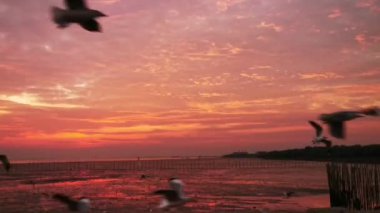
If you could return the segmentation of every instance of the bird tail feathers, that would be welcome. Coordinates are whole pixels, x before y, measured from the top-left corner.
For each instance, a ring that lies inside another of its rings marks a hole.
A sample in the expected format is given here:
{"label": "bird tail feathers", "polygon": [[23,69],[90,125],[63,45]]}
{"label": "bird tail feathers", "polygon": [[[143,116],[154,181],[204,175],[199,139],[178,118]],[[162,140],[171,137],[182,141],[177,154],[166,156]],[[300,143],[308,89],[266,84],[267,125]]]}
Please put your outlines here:
{"label": "bird tail feathers", "polygon": [[162,199],[158,207],[159,209],[166,208],[171,204],[167,201],[169,200],[163,199]]}

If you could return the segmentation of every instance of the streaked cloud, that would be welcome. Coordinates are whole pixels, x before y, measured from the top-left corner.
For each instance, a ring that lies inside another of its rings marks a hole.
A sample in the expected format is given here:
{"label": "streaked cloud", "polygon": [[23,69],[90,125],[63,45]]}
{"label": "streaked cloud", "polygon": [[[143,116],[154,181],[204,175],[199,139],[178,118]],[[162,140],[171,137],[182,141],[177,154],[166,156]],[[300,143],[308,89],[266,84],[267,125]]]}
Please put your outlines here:
{"label": "streaked cloud", "polygon": [[235,5],[246,1],[247,0],[217,0],[216,3],[218,12],[224,12],[226,11],[231,7]]}
{"label": "streaked cloud", "polygon": [[234,133],[245,134],[265,134],[272,133],[285,132],[304,131],[309,129],[311,128],[305,125],[301,125],[303,126],[297,126],[279,127],[260,128],[259,128],[247,130],[236,130],[230,131]]}
{"label": "streaked cloud", "polygon": [[332,72],[325,72],[323,73],[315,73],[299,74],[300,79],[307,79],[320,80],[335,79],[339,78],[343,78],[343,76]]}
{"label": "streaked cloud", "polygon": [[[211,113],[218,112],[232,112],[236,111],[241,112],[247,112],[251,110],[256,109],[255,113],[259,113],[267,114],[278,113],[281,111],[275,110],[270,110],[271,107],[282,106],[288,105],[292,103],[292,100],[285,98],[276,98],[272,99],[263,99],[234,101],[222,102],[210,103],[212,102],[190,102],[189,105],[192,108]],[[257,108],[266,106],[266,109],[257,109]]]}
{"label": "streaked cloud", "polygon": [[202,97],[208,98],[217,97],[223,97],[228,96],[228,94],[218,93],[200,93],[199,95]]}
{"label": "streaked cloud", "polygon": [[268,81],[271,79],[267,76],[261,75],[254,73],[246,74],[248,73],[240,73],[241,76],[247,78],[254,80],[261,81]]}
{"label": "streaked cloud", "polygon": [[210,87],[217,86],[221,86],[227,83],[227,82],[231,75],[230,73],[223,73],[220,75],[212,76],[208,76],[202,77],[195,79],[190,79],[190,83],[191,81],[194,85],[201,86],[206,86]]}
{"label": "streaked cloud", "polygon": [[330,14],[329,13],[328,18],[334,19],[339,17],[342,16],[342,13],[340,9],[336,9],[332,10]]}
{"label": "streaked cloud", "polygon": [[2,115],[12,113],[9,111],[4,109],[0,109],[0,115]]}
{"label": "streaked cloud", "polygon": [[99,129],[97,132],[110,134],[108,133],[141,133],[139,132],[146,133],[160,131],[175,131],[192,130],[201,128],[201,124],[177,124],[173,123],[175,124],[165,125],[140,125],[128,127],[107,127]]}
{"label": "streaked cloud", "polygon": [[22,93],[18,95],[0,95],[0,100],[13,102],[14,103],[28,105],[34,107],[42,107],[61,108],[84,108],[87,106],[65,103],[50,103],[42,101],[38,95],[27,93]]}
{"label": "streaked cloud", "polygon": [[283,26],[278,25],[273,23],[261,22],[260,24],[256,26],[257,28],[262,29],[270,29],[276,31],[274,32],[279,32],[283,31]]}

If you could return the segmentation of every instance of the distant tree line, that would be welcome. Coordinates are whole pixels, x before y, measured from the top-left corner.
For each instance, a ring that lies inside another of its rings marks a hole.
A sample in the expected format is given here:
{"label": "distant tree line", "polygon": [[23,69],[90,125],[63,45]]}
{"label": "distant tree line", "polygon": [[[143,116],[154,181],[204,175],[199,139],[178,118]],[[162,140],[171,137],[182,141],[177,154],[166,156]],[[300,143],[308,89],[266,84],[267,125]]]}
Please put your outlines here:
{"label": "distant tree line", "polygon": [[290,160],[301,160],[324,161],[335,161],[352,162],[375,163],[380,163],[380,145],[369,145],[363,146],[359,145],[347,146],[342,145],[338,146],[334,146],[329,148],[323,147],[312,147],[308,146],[302,149],[293,149],[278,151],[259,152],[252,154],[245,152],[238,152],[222,156],[228,158],[258,158],[267,159]]}

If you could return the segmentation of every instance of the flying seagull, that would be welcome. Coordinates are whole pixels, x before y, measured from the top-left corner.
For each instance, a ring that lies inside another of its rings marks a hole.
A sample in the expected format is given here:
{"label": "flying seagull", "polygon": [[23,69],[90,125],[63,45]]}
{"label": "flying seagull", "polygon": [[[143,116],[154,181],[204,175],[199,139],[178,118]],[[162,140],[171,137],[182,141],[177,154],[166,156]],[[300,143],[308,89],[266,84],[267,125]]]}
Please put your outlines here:
{"label": "flying seagull", "polygon": [[73,23],[77,23],[85,29],[92,32],[101,32],[101,28],[99,23],[94,19],[101,17],[105,17],[105,14],[97,10],[93,10],[88,8],[86,4],[85,0],[64,0],[67,9],[63,9],[56,7],[52,7],[52,12],[53,20],[58,26],[58,28],[66,28],[69,24]]}
{"label": "flying seagull", "polygon": [[10,170],[11,166],[9,161],[6,155],[0,155],[0,161],[2,162],[3,166],[7,172]]}
{"label": "flying seagull", "polygon": [[340,112],[336,112],[329,114],[321,114],[319,118],[325,123],[329,126],[330,134],[335,137],[337,138],[344,139],[346,134],[345,133],[345,122],[351,120],[362,117],[366,116],[367,115],[363,113],[358,111],[338,111]]}
{"label": "flying seagull", "polygon": [[169,208],[183,205],[188,202],[194,200],[185,196],[183,190],[184,185],[182,181],[180,179],[174,178],[170,178],[169,181],[169,185],[171,189],[162,190],[158,190],[153,193],[155,194],[164,196],[164,198],[161,202],[158,208],[164,209],[168,209]]}
{"label": "flying seagull", "polygon": [[328,138],[323,135],[323,128],[317,123],[313,121],[309,121],[309,124],[315,129],[316,133],[316,137],[312,140],[313,144],[323,143],[327,147],[331,147],[332,143],[331,141],[327,139]]}
{"label": "flying seagull", "polygon": [[78,200],[73,199],[65,195],[61,194],[54,194],[53,197],[53,199],[57,200],[67,205],[69,210],[75,212],[75,211],[85,213],[89,212],[91,206],[90,205],[90,199],[83,197],[82,197]]}

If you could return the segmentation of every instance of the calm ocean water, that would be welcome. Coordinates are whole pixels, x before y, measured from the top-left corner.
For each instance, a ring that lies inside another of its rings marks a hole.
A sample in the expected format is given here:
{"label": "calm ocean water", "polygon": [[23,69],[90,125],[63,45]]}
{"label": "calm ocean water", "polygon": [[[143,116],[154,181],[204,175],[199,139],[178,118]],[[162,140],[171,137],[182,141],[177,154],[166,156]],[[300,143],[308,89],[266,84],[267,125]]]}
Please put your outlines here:
{"label": "calm ocean water", "polygon": [[[194,166],[194,160],[172,160],[165,163],[166,168],[163,169],[161,164],[152,161],[151,165],[144,168],[123,169],[123,164],[115,164],[110,170],[105,166],[94,169],[96,167],[65,163],[58,166],[29,164],[18,166],[10,173],[0,172],[0,213],[27,212],[67,212],[66,208],[59,203],[51,200],[48,195],[55,193],[63,193],[76,197],[86,196],[92,199],[92,212],[160,212],[156,208],[162,198],[152,195],[153,190],[168,188],[167,179],[171,177],[181,178],[186,184],[185,191],[189,197],[194,197],[196,201],[188,204],[176,212],[255,212],[260,209],[270,212],[284,211],[289,212],[305,212],[309,208],[320,208],[329,206],[328,188],[324,163],[295,163],[283,161],[244,160],[204,159],[200,164],[205,166]],[[294,197],[284,198],[282,193],[286,191],[292,191],[296,192]],[[150,175],[149,178],[143,180],[139,179],[142,174]]]}

